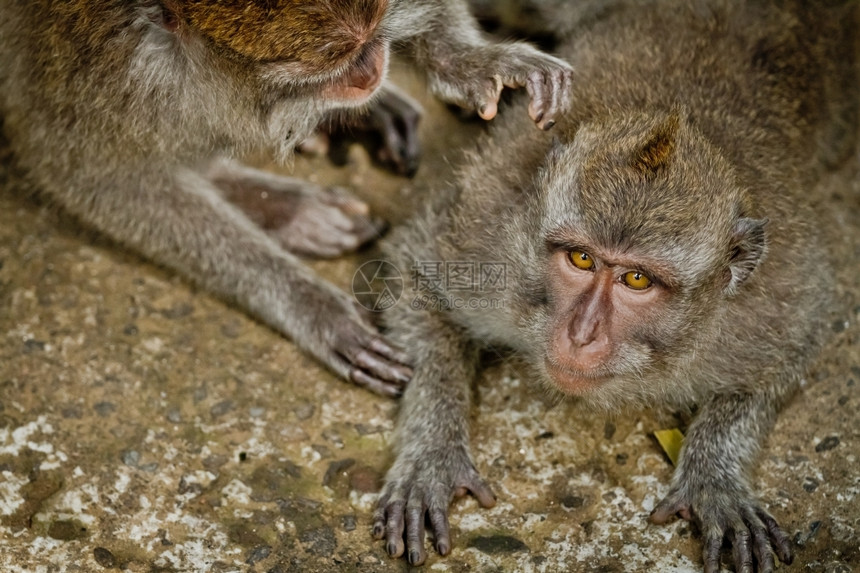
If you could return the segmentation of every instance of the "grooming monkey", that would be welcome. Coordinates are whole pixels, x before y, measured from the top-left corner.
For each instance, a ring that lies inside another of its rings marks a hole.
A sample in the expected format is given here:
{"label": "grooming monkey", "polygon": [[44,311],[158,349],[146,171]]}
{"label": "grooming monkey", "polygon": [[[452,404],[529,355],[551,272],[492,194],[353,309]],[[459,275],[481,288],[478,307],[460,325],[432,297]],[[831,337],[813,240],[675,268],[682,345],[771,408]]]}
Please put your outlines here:
{"label": "grooming monkey", "polygon": [[[405,554],[412,565],[425,562],[425,518],[433,531],[435,551],[446,556],[452,543],[447,514],[452,498],[470,491],[485,508],[495,504],[494,492],[476,471],[469,452],[470,387],[482,348],[510,347],[525,358],[532,374],[550,392],[601,412],[648,407],[697,408],[668,495],[651,513],[652,523],[664,523],[677,514],[700,525],[705,571],[718,571],[724,539],[731,543],[736,571],[774,571],[775,557],[788,564],[792,559],[789,539],[755,494],[750,478],[756,456],[781,406],[792,396],[821,343],[835,287],[821,230],[828,224],[811,210],[809,192],[823,171],[844,161],[854,149],[857,119],[856,53],[858,10],[853,2],[808,8],[801,2],[734,2],[715,0],[690,4],[658,0],[644,10],[634,2],[580,3],[582,18],[560,51],[577,71],[572,107],[551,136],[525,130],[522,118],[506,115],[458,170],[455,182],[384,243],[385,253],[422,288],[414,301],[405,300],[384,315],[389,337],[409,352],[415,374],[404,394],[396,430],[396,456],[379,499],[372,531],[393,557]],[[447,289],[444,281],[421,276],[422,263],[504,263],[505,287],[484,292],[479,284]],[[494,305],[432,304],[452,299],[497,299]]]}
{"label": "grooming monkey", "polygon": [[531,95],[529,113],[539,127],[549,129],[569,100],[571,73],[568,65],[523,43],[493,44],[482,37],[461,0],[251,0],[244,2],[205,2],[198,0],[96,0],[88,2],[58,0],[0,1],[0,108],[15,157],[34,183],[81,221],[210,291],[235,302],[309,352],[342,377],[382,394],[396,395],[411,374],[405,355],[382,338],[346,295],[311,272],[294,254],[333,256],[359,246],[378,235],[379,225],[368,216],[366,204],[339,191],[257,171],[231,158],[266,146],[282,161],[331,111],[366,104],[380,91],[382,105],[398,98],[383,86],[391,48],[402,45],[426,73],[432,90],[445,100],[478,110],[483,119],[493,118],[502,86],[526,87]]}

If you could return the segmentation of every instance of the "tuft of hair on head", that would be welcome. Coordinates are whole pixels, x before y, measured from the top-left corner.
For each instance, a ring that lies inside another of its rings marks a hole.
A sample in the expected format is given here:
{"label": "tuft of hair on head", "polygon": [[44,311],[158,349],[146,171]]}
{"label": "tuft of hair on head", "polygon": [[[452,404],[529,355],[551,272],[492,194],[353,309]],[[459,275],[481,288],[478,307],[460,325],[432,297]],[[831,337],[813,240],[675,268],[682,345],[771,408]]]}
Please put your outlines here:
{"label": "tuft of hair on head", "polygon": [[669,164],[675,151],[680,122],[679,115],[672,113],[647,135],[645,143],[635,150],[631,159],[631,164],[637,172],[649,177],[655,175],[664,169]]}

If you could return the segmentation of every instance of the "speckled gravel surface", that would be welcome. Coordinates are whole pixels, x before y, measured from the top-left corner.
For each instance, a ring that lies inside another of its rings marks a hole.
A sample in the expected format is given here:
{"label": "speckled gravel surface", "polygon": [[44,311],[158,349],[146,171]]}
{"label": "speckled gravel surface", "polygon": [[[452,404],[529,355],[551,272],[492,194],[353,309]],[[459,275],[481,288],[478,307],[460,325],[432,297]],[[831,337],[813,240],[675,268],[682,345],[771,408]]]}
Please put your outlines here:
{"label": "speckled gravel surface", "polygon": [[[0,572],[71,571],[258,572],[403,571],[406,563],[390,559],[368,533],[375,494],[387,467],[396,403],[342,383],[280,336],[231,307],[99,237],[16,191],[5,176],[0,191]],[[500,502],[491,510],[481,510],[473,499],[459,500],[452,509],[454,551],[445,560],[431,553],[427,571],[517,571],[684,572],[701,570],[699,534],[685,522],[655,528],[645,518],[667,488],[672,469],[650,433],[684,422],[669,414],[646,413],[609,419],[546,402],[509,358],[489,365],[478,386],[473,443],[478,468],[494,487]],[[860,195],[859,160],[823,183],[832,197],[821,209],[834,214],[845,311],[832,319],[833,339],[809,375],[806,387],[784,412],[763,454],[756,480],[765,501],[795,541],[796,563],[782,571],[860,572]],[[346,166],[334,167],[323,158],[298,158],[295,170],[324,182],[352,186],[389,220],[401,221],[427,191],[450,176],[446,164],[482,127],[461,122],[441,106],[425,100],[429,112],[422,126],[427,156],[415,181],[391,177],[372,167],[363,149],[351,149]],[[359,263],[375,256],[374,249],[314,267],[346,289]],[[400,72],[416,94],[422,86]]]}

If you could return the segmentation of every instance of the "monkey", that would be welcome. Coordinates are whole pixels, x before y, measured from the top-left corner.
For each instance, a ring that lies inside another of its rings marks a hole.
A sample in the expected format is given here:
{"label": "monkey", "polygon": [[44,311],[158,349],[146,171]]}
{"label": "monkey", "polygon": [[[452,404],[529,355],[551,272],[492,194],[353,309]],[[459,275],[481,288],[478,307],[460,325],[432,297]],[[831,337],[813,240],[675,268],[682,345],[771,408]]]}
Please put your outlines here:
{"label": "monkey", "polygon": [[349,297],[306,267],[298,256],[332,257],[359,247],[378,236],[381,224],[369,215],[367,205],[344,191],[252,169],[236,159],[261,148],[283,163],[326,116],[348,109],[390,105],[399,98],[386,79],[390,53],[401,49],[427,76],[429,88],[446,101],[477,110],[484,119],[493,119],[503,87],[526,88],[531,96],[527,111],[538,128],[550,129],[567,105],[572,77],[569,65],[524,43],[494,43],[481,34],[462,0],[359,0],[204,2],[197,0],[97,0],[90,2],[0,0],[0,110],[15,159],[35,188],[88,227],[238,306],[296,343],[339,376],[383,395],[398,395],[411,373],[405,354],[387,341]]}
{"label": "monkey", "polygon": [[[660,407],[694,412],[668,494],[649,514],[653,524],[663,524],[676,515],[699,524],[705,572],[718,572],[724,540],[730,543],[736,571],[773,572],[776,558],[787,564],[793,559],[789,537],[756,494],[751,482],[756,456],[781,407],[791,398],[825,338],[827,318],[837,302],[823,218],[814,211],[809,191],[825,172],[850,158],[856,147],[858,90],[856,68],[858,8],[853,3],[808,7],[802,2],[734,2],[711,0],[690,4],[658,0],[647,6],[624,0],[579,5],[583,16],[558,50],[577,72],[571,107],[551,134],[526,131],[522,118],[506,114],[457,166],[447,187],[432,190],[432,199],[382,243],[386,259],[413,280],[414,294],[383,314],[385,333],[409,354],[415,373],[402,398],[394,432],[394,456],[373,515],[372,533],[390,555],[420,566],[427,558],[424,540],[429,523],[436,552],[445,557],[453,546],[447,511],[453,498],[471,493],[484,508],[496,504],[495,492],[476,470],[469,448],[470,385],[479,371],[481,351],[509,348],[522,359],[539,389],[601,414]],[[448,263],[502,265],[505,280],[464,282],[433,274]]]}

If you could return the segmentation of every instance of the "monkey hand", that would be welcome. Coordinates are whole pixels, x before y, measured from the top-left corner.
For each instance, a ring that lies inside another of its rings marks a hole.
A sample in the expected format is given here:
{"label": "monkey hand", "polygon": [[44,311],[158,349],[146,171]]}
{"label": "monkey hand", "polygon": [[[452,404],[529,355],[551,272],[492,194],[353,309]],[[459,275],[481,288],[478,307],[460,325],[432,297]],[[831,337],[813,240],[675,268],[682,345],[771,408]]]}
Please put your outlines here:
{"label": "monkey hand", "polygon": [[455,57],[444,58],[445,66],[437,65],[430,70],[430,85],[441,99],[468,109],[476,109],[481,117],[487,121],[497,115],[499,98],[504,87],[517,88],[525,87],[530,97],[529,114],[540,129],[548,130],[555,124],[559,116],[567,110],[571,101],[573,71],[567,63],[523,43],[489,44],[464,46]]}
{"label": "monkey hand", "polygon": [[340,165],[346,164],[348,145],[355,140],[368,149],[374,160],[384,167],[401,176],[412,177],[417,172],[421,155],[421,150],[418,129],[423,110],[419,103],[391,84],[387,83],[367,109],[358,114],[351,110],[342,112],[344,116],[335,118],[329,130],[332,145],[329,150],[329,155],[333,162]]}
{"label": "monkey hand", "polygon": [[739,573],[772,573],[774,569],[774,552],[783,563],[791,564],[792,557],[789,539],[772,516],[761,505],[754,495],[740,484],[732,484],[730,480],[727,484],[683,484],[674,486],[667,497],[651,512],[650,519],[653,524],[664,524],[676,514],[689,521],[696,521],[704,538],[703,555],[706,573],[717,573],[720,569],[720,555],[724,538],[731,540],[735,570]]}
{"label": "monkey hand", "polygon": [[315,312],[313,303],[304,307],[313,314],[313,326],[320,343],[308,349],[342,377],[360,386],[379,394],[391,397],[398,397],[412,376],[408,356],[382,337],[352,302],[337,296],[337,300],[325,302],[321,305],[322,312]]}
{"label": "monkey hand", "polygon": [[451,548],[450,532],[448,520],[448,508],[454,497],[461,497],[471,492],[483,508],[494,507],[496,499],[491,489],[480,476],[464,450],[460,449],[453,450],[438,450],[422,453],[420,458],[400,456],[389,472],[374,515],[373,535],[377,539],[385,539],[387,553],[394,558],[406,554],[410,565],[422,565],[427,557],[424,546],[425,528],[425,517],[429,520],[435,539],[435,548],[440,555],[447,555]]}

